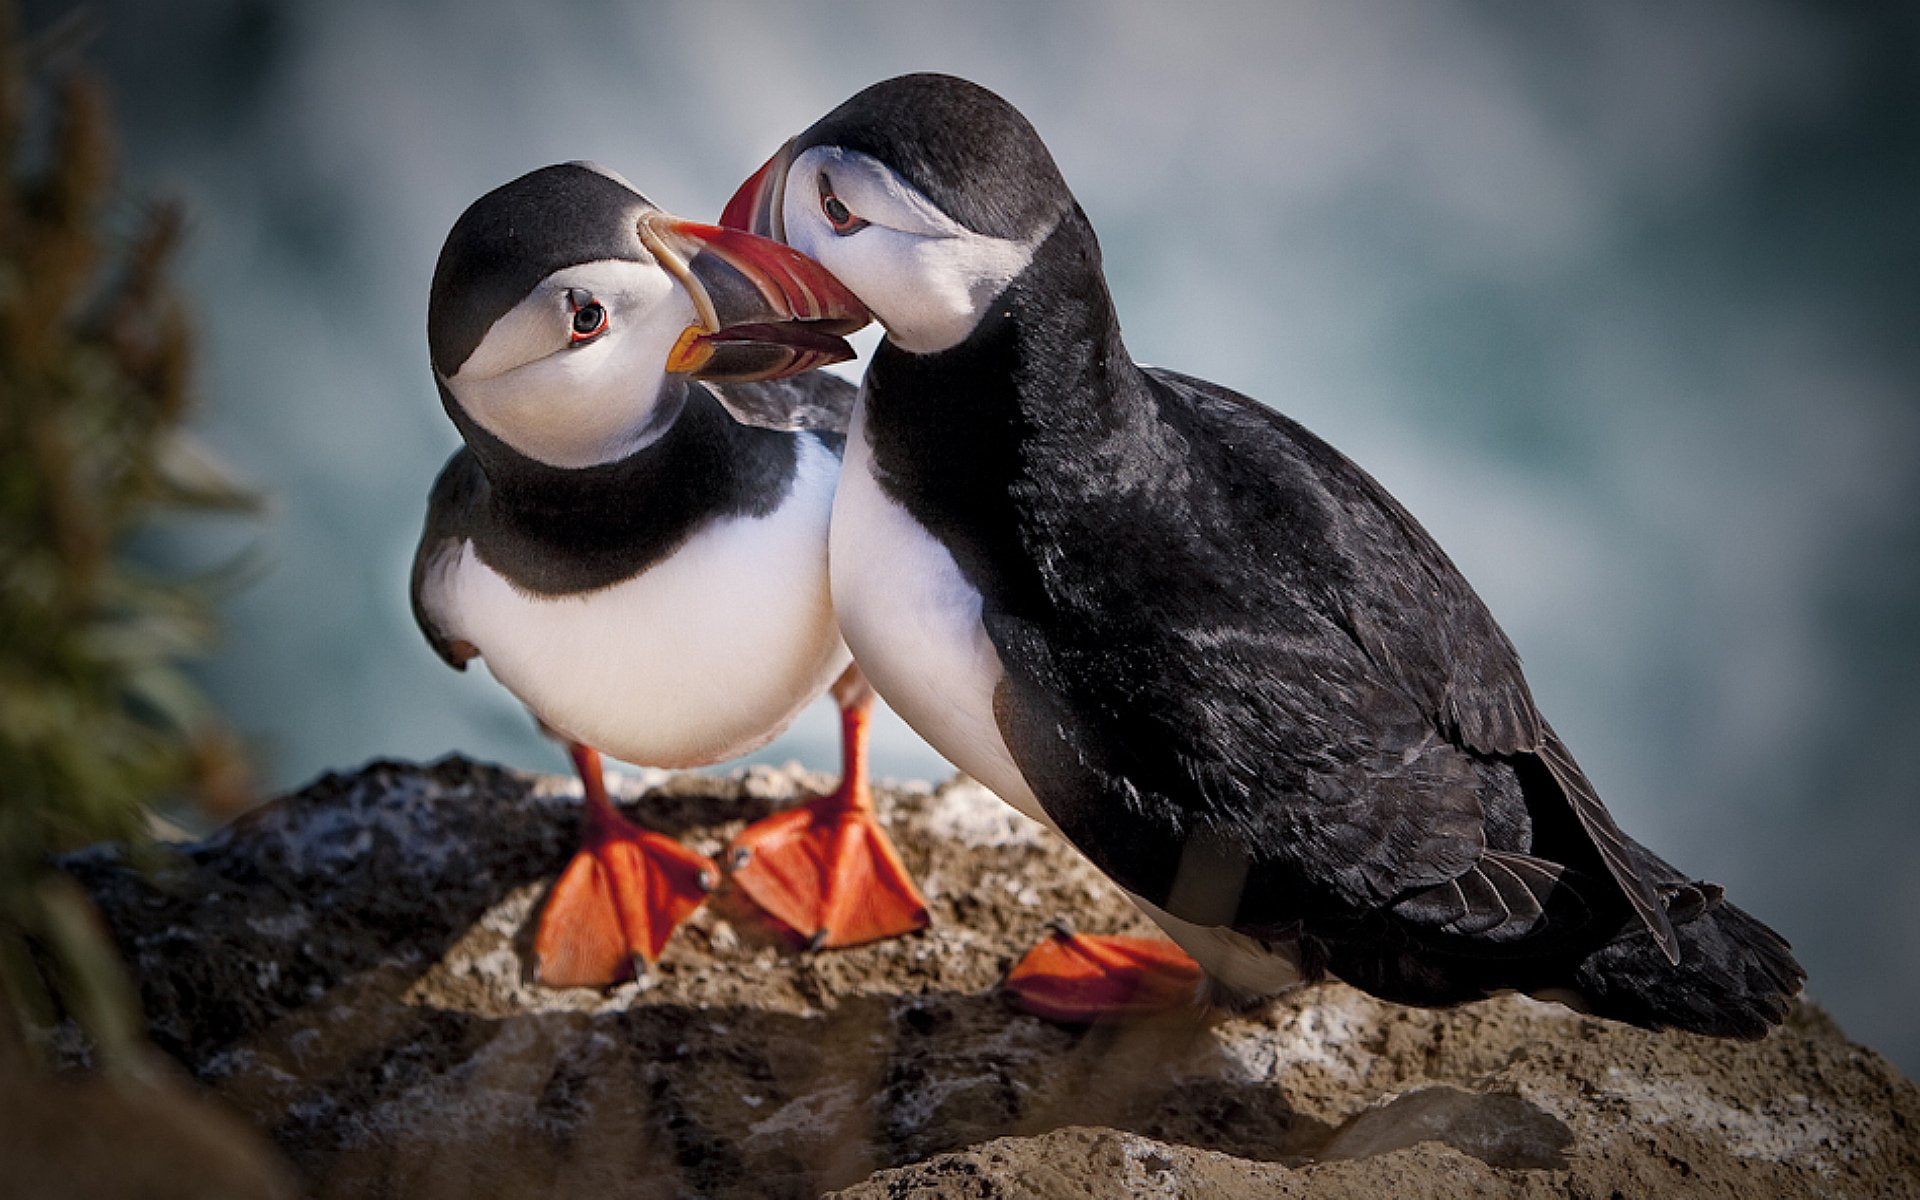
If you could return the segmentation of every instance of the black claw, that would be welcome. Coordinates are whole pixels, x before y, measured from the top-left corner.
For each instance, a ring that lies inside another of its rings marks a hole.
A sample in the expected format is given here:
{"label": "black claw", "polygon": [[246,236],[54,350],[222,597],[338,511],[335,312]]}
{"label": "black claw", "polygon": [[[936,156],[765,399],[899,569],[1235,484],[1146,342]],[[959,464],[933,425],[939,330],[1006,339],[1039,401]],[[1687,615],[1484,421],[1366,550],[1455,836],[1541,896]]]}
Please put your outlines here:
{"label": "black claw", "polygon": [[809,937],[805,948],[809,951],[817,951],[823,946],[829,935],[829,931],[823,927]]}
{"label": "black claw", "polygon": [[714,871],[702,869],[695,880],[697,884],[703,892],[711,893],[717,885],[717,879]]}
{"label": "black claw", "polygon": [[630,955],[633,972],[632,979],[637,982],[644,977],[647,967],[644,957],[638,954]]}
{"label": "black claw", "polygon": [[730,868],[735,871],[742,870],[750,860],[752,855],[751,849],[745,847],[735,848],[731,855]]}
{"label": "black claw", "polygon": [[1055,918],[1047,922],[1044,927],[1045,931],[1052,937],[1063,939],[1070,939],[1076,936],[1076,931],[1070,921],[1066,918]]}

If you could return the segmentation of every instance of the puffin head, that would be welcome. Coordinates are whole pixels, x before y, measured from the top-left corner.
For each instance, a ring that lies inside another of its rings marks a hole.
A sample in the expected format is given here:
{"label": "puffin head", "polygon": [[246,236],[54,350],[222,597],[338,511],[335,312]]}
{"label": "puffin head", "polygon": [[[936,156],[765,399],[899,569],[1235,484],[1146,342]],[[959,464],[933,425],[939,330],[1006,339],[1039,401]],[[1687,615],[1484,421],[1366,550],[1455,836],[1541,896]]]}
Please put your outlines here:
{"label": "puffin head", "polygon": [[623,178],[594,164],[572,163],[538,169],[484,195],[461,214],[442,247],[429,292],[428,339],[433,368],[457,423],[471,422],[518,453],[549,466],[573,469],[621,459],[659,436],[678,414],[680,390],[664,387],[671,376],[729,382],[773,379],[854,357],[843,337],[867,323],[866,309],[827,271],[786,246],[742,232],[689,222],[660,210]]}
{"label": "puffin head", "polygon": [[734,194],[721,224],[783,241],[825,265],[861,298],[898,348],[916,354],[938,353],[965,341],[1005,286],[1022,272],[1075,202],[1050,154],[1028,121],[999,95],[966,80],[938,74],[915,74],[884,81],[861,91],[784,146]]}

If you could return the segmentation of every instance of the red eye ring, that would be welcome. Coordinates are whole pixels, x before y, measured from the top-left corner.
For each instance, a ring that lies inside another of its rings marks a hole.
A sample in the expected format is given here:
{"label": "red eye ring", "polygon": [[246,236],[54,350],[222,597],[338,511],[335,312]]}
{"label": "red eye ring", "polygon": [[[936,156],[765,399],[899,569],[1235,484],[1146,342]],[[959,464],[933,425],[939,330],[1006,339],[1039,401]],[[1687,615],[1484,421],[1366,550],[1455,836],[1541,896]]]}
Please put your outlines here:
{"label": "red eye ring", "polygon": [[594,340],[606,331],[609,324],[609,317],[604,306],[587,294],[583,302],[574,304],[570,332],[570,345],[579,346]]}
{"label": "red eye ring", "polygon": [[834,194],[827,176],[822,172],[818,181],[822,211],[830,226],[837,235],[846,236],[865,228],[869,222],[854,215],[844,202]]}

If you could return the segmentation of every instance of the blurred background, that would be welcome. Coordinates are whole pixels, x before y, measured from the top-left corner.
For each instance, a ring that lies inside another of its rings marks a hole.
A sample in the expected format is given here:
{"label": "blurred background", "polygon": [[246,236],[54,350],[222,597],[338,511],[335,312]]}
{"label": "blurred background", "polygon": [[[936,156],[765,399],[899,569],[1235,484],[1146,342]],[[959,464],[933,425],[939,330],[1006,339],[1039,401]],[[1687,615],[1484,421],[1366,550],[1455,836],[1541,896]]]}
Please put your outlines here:
{"label": "blurred background", "polygon": [[[1232,385],[1284,410],[1357,459],[1415,512],[1473,581],[1522,651],[1538,699],[1627,829],[1785,932],[1812,973],[1809,990],[1859,1038],[1920,1075],[1920,1030],[1907,1011],[1920,985],[1920,787],[1911,761],[1920,744],[1920,9],[1782,2],[1384,5],[908,4],[388,2],[384,0],[25,3],[36,52],[94,62],[115,92],[132,194],[179,197],[190,221],[179,269],[201,327],[199,430],[244,482],[271,497],[269,520],[155,538],[145,552],[171,566],[202,567],[250,554],[254,580],[225,601],[226,640],[199,679],[256,749],[266,792],[384,755],[428,759],[453,751],[549,772],[566,762],[483,671],[449,672],[412,628],[406,574],[430,479],[456,444],[425,365],[424,296],[441,239],[468,201],[527,169],[581,157],[615,166],[670,211],[709,217],[778,144],[863,85],[906,70],[947,70],[991,86],[1026,111],[1097,226],[1134,356]],[[835,767],[835,722],[820,705],[759,758]],[[879,727],[879,774],[938,779],[950,769],[895,720]]]}

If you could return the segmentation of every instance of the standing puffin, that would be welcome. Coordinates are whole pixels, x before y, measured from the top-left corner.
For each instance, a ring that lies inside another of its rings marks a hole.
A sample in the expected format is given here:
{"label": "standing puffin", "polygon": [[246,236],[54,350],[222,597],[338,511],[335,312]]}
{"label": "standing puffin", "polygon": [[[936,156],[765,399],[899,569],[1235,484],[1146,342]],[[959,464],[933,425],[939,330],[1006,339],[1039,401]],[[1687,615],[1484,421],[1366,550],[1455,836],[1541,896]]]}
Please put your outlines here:
{"label": "standing puffin", "polygon": [[435,482],[411,580],[415,616],[437,653],[457,669],[476,657],[570,747],[588,803],[582,847],[550,893],[535,940],[537,977],[553,986],[608,985],[653,959],[716,881],[711,861],[619,817],[605,791],[599,751],[646,766],[693,767],[736,757],[769,741],[830,684],[842,708],[845,769],[837,791],[748,828],[732,850],[742,890],[819,945],[848,945],[923,927],[927,907],[873,817],[863,763],[870,690],[850,663],[827,597],[826,530],[843,437],[813,430],[843,425],[854,387],[829,376],[785,377],[852,356],[842,336],[866,323],[866,311],[831,275],[784,245],[667,215],[617,175],[588,163],[538,169],[481,197],[453,225],[434,270],[427,318],[431,362],[445,409],[465,440]]}
{"label": "standing puffin", "polygon": [[[1781,937],[1624,835],[1532,700],[1513,647],[1457,569],[1405,509],[1360,468],[1288,418],[1205,380],[1134,364],[1123,345],[1093,231],[1033,127],[997,95],[955,77],[914,74],[865,89],[782,148],[732,199],[722,222],[778,237],[819,261],[850,287],[885,328],[856,406],[830,533],[832,598],[846,640],[879,693],[939,751],[1023,811],[1054,828],[1123,888],[1204,970],[1214,1000],[1241,1004],[1329,974],[1397,1003],[1444,1006],[1517,989],[1633,1024],[1753,1038],[1781,1020],[1804,975]],[[1061,937],[1019,966],[1009,984],[1035,1010],[1072,1020],[1111,1013],[1195,979],[1191,964],[1123,940]]]}

